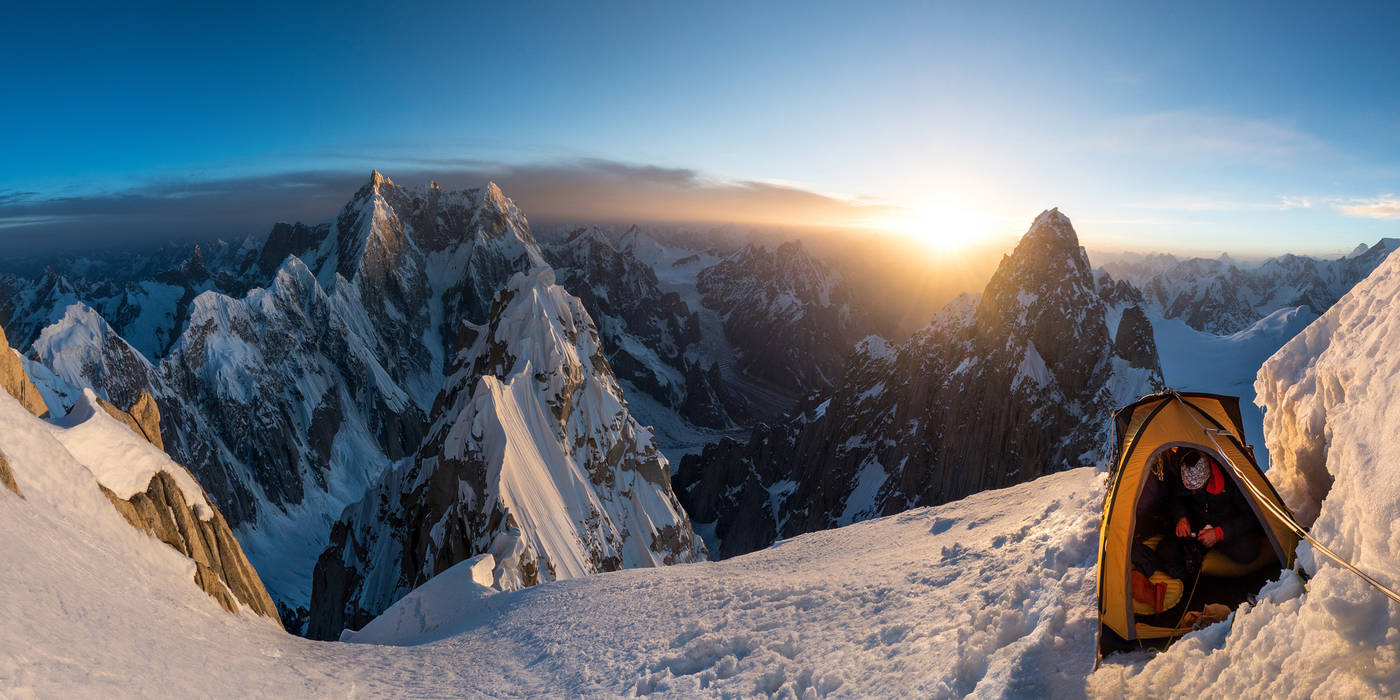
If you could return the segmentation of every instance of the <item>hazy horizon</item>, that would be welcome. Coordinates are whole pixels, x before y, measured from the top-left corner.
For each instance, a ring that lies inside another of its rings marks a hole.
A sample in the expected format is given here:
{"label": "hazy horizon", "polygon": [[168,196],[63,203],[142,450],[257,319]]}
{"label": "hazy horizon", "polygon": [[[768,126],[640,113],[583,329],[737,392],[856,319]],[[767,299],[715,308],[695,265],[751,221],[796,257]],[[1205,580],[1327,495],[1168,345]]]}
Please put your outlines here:
{"label": "hazy horizon", "polygon": [[[764,183],[707,183],[694,171],[652,169],[594,160],[559,166],[502,167],[498,169],[409,171],[400,176],[384,171],[385,177],[409,189],[433,182],[446,189],[468,189],[494,182],[520,207],[534,227],[548,230],[594,225],[622,230],[632,225],[655,229],[733,229],[782,239],[828,236],[881,236],[918,248],[923,241],[916,234],[865,226],[860,217],[888,210],[883,205],[839,200],[803,190]],[[81,257],[82,253],[153,250],[166,246],[262,239],[278,222],[330,223],[358,189],[369,181],[369,172],[330,171],[281,174],[195,183],[167,181],[123,193],[20,202],[0,196],[0,222],[5,222],[5,212],[23,212],[0,226],[10,256],[37,259]],[[1332,247],[1260,250],[1243,247],[1174,247],[1152,238],[1139,245],[1095,244],[1072,208],[1053,204],[1025,215],[1019,230],[984,236],[948,251],[924,245],[934,258],[1008,253],[1040,212],[1056,206],[1071,219],[1094,263],[1123,255],[1164,253],[1183,258],[1216,258],[1224,254],[1246,264],[1289,253],[1325,258],[1348,254],[1359,244],[1371,245],[1381,238],[1400,236],[1399,231]],[[806,213],[823,213],[832,223],[812,223]],[[737,211],[755,212],[748,218],[725,217]]]}

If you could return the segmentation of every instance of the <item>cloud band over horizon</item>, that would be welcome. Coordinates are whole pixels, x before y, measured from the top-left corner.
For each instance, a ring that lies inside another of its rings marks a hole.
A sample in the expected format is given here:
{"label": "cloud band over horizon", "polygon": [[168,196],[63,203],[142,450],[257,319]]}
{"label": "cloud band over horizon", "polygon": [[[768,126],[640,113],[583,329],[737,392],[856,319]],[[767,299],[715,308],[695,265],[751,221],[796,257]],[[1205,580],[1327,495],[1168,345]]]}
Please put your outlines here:
{"label": "cloud band over horizon", "polygon": [[[701,223],[778,226],[860,227],[898,211],[895,205],[839,198],[788,185],[751,181],[710,179],[695,170],[630,164],[600,159],[509,166],[470,160],[420,160],[380,169],[398,184],[409,187],[435,181],[446,189],[462,189],[496,182],[534,224],[552,225],[574,223]],[[0,191],[0,239],[12,253],[37,254],[222,239],[237,241],[251,235],[262,236],[278,221],[318,223],[332,219],[369,176],[368,171],[345,168],[219,178],[155,181],[117,192],[49,196],[33,191]]]}

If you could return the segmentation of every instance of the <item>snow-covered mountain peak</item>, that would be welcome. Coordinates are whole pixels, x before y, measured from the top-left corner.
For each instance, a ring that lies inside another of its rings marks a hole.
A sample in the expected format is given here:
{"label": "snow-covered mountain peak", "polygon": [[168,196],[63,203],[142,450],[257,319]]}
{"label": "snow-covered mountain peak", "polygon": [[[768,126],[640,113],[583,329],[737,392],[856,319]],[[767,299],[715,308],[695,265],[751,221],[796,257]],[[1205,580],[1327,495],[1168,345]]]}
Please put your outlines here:
{"label": "snow-covered mountain peak", "polygon": [[[1103,303],[1098,293],[1089,261],[1068,218],[1053,208],[1039,216],[1011,254],[1004,257],[984,291],[978,310],[978,316],[987,326],[999,325],[1009,330],[1028,328],[1040,348],[1060,344],[1053,334],[1068,330],[1074,331],[1076,340],[1097,348],[1105,338],[1078,337],[1078,332],[1104,330],[1101,318]],[[1096,318],[1098,323],[1084,322]]]}
{"label": "snow-covered mountain peak", "polygon": [[1077,245],[1077,237],[1069,218],[1062,213],[1056,207],[1044,211],[1035,218],[1026,236],[1028,238],[1056,238],[1072,240]]}
{"label": "snow-covered mountain peak", "polygon": [[489,181],[483,191],[481,200],[482,206],[489,207],[501,212],[515,208],[513,202],[507,198],[500,187],[493,181]]}
{"label": "snow-covered mountain peak", "polygon": [[[551,390],[558,391],[582,374],[584,361],[607,363],[600,355],[601,350],[597,332],[581,302],[556,284],[554,270],[548,266],[514,275],[498,296],[491,315],[488,331],[492,344],[489,348],[490,372],[498,376],[531,371],[538,377],[543,375],[551,378]],[[612,379],[609,371],[605,379]]]}

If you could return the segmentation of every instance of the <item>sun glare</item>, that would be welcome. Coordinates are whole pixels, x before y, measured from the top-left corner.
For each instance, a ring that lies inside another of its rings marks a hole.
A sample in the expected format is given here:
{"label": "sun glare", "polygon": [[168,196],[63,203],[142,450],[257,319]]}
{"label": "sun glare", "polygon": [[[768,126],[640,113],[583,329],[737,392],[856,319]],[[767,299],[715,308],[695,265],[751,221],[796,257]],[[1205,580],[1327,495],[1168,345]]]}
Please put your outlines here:
{"label": "sun glare", "polygon": [[911,237],[940,253],[953,253],[984,239],[990,234],[993,223],[990,218],[975,211],[964,207],[942,203],[928,203],[908,208],[907,214],[883,223],[882,227]]}

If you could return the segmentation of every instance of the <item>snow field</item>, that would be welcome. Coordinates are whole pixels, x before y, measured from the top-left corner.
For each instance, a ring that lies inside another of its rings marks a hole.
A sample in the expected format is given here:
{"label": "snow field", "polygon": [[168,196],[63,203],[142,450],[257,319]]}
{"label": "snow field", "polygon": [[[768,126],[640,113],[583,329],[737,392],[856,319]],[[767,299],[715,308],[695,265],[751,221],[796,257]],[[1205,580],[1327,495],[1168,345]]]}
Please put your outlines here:
{"label": "snow field", "polygon": [[[1083,678],[1092,666],[1095,625],[1092,596],[1097,517],[1093,507],[1102,497],[1101,477],[1081,468],[1014,488],[981,494],[959,502],[803,536],[753,554],[720,562],[614,572],[488,596],[478,609],[451,622],[435,621],[438,641],[412,649],[424,659],[473,659],[477,676],[455,690],[501,694],[823,697],[846,696],[1083,695]],[[408,629],[401,640],[422,641],[421,631]]]}

